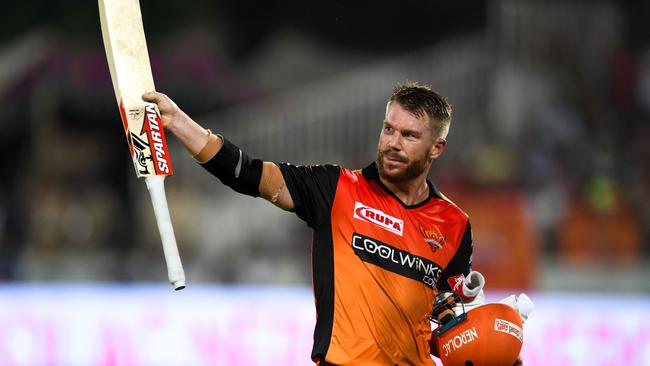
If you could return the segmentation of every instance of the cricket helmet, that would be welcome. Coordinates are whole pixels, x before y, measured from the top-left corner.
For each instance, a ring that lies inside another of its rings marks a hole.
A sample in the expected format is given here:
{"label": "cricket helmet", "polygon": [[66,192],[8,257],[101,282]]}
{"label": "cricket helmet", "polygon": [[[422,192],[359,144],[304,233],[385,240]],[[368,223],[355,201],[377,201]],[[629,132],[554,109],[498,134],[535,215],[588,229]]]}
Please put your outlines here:
{"label": "cricket helmet", "polygon": [[445,308],[449,309],[450,304],[456,303],[452,295],[446,298],[441,297],[434,308],[433,315],[438,315],[440,326],[434,330],[432,344],[444,366],[512,366],[516,361],[520,353],[523,343],[523,330],[521,317],[515,309],[506,304],[494,303],[479,306],[467,312],[463,311],[460,315],[449,316],[448,312],[440,316]]}

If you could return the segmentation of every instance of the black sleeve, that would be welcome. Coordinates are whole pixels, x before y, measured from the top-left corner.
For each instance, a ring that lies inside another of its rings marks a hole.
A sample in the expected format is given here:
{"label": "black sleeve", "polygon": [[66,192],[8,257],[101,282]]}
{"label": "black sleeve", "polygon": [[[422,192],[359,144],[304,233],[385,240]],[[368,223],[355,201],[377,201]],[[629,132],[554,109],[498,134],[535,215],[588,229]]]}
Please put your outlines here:
{"label": "black sleeve", "polygon": [[228,186],[237,192],[255,197],[259,197],[259,184],[262,176],[263,162],[259,159],[251,159],[245,152],[225,138],[222,137],[223,143],[221,148],[217,154],[210,160],[201,164],[202,167],[215,176],[224,184]]}
{"label": "black sleeve", "polygon": [[282,163],[277,165],[279,166],[288,189],[292,198],[294,205],[293,211],[312,228],[317,228],[321,223],[330,221],[330,213],[340,173],[341,168],[334,165],[295,166],[290,164]]}
{"label": "black sleeve", "polygon": [[455,276],[461,273],[466,276],[471,272],[473,244],[473,237],[469,220],[467,222],[465,231],[458,249],[454,256],[442,273],[437,283],[436,287],[439,292],[447,292],[452,290],[447,280],[451,277]]}

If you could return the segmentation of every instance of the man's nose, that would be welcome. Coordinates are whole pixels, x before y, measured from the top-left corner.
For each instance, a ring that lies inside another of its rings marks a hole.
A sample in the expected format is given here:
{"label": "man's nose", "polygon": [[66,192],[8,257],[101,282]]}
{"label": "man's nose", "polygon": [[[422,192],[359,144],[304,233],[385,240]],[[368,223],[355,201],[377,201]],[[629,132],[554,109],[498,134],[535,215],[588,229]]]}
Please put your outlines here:
{"label": "man's nose", "polygon": [[401,138],[399,134],[395,133],[388,137],[387,146],[392,149],[396,150],[400,150],[401,148]]}

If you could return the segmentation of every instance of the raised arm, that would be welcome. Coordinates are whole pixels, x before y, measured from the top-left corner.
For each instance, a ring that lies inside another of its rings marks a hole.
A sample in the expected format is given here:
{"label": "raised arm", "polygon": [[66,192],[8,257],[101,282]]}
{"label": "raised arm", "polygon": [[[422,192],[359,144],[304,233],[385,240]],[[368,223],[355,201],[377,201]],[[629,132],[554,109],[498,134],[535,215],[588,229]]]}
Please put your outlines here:
{"label": "raised arm", "polygon": [[[203,165],[214,159],[224,146],[224,140],[221,136],[212,134],[210,130],[203,128],[178,107],[169,97],[162,93],[156,92],[149,92],[142,95],[143,100],[154,103],[158,106],[161,116],[161,121],[165,129],[173,134],[184,146],[197,162]],[[262,162],[261,175],[258,171],[255,179],[259,179],[258,192],[259,196],[279,207],[286,210],[292,210],[295,206],[279,167],[273,162]],[[242,166],[242,153],[240,149],[239,154],[239,160],[233,163],[241,169],[249,169],[249,166]],[[234,175],[239,178],[240,170]],[[237,181],[232,179],[232,184],[236,185]]]}

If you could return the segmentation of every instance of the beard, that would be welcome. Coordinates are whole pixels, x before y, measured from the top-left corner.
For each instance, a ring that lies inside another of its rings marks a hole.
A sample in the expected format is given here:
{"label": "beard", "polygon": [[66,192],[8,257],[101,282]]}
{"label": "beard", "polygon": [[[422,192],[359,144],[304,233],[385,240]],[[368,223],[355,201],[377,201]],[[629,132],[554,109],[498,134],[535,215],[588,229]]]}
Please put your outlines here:
{"label": "beard", "polygon": [[[379,176],[388,182],[396,184],[412,180],[425,173],[428,167],[431,162],[426,153],[421,159],[413,160],[409,160],[396,154],[394,154],[389,151],[384,151],[378,150],[376,163]],[[385,167],[386,162],[385,161],[386,156],[397,160],[402,163],[404,163],[403,168],[395,172],[390,172]]]}

